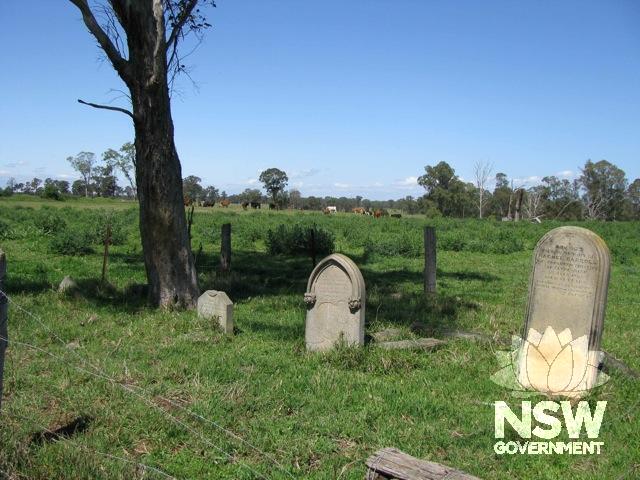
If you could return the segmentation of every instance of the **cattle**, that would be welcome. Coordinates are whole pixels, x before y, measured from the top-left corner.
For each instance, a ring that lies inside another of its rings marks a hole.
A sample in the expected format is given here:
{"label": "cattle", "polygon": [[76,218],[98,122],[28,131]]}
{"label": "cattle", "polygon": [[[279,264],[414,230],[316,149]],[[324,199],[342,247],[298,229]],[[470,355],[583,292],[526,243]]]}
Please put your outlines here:
{"label": "cattle", "polygon": [[403,216],[399,213],[395,213],[390,215],[393,218],[400,218]]}
{"label": "cattle", "polygon": [[375,218],[379,218],[381,217],[383,213],[382,210],[378,209],[377,208],[374,212],[374,216]]}
{"label": "cattle", "polygon": [[241,203],[243,210],[247,210],[248,206],[249,206],[249,202],[245,201]]}
{"label": "cattle", "polygon": [[220,202],[220,205],[225,208],[229,207],[229,206],[231,203],[231,201],[227,199],[225,199]]}
{"label": "cattle", "polygon": [[326,210],[329,214],[337,213],[337,209],[336,206],[328,206],[327,205]]}
{"label": "cattle", "polygon": [[277,208],[276,204],[274,203],[269,203],[269,210],[276,210]]}
{"label": "cattle", "polygon": [[183,202],[185,207],[191,206],[193,202],[193,198],[192,200],[188,195],[184,195],[183,198]]}
{"label": "cattle", "polygon": [[207,201],[203,201],[202,204],[203,207],[213,207],[215,205],[215,201],[211,200],[205,200]]}
{"label": "cattle", "polygon": [[352,209],[352,213],[364,215],[365,213],[365,209],[361,207],[356,207]]}
{"label": "cattle", "polygon": [[259,202],[251,201],[250,204],[251,208],[256,209],[261,209],[261,203]]}

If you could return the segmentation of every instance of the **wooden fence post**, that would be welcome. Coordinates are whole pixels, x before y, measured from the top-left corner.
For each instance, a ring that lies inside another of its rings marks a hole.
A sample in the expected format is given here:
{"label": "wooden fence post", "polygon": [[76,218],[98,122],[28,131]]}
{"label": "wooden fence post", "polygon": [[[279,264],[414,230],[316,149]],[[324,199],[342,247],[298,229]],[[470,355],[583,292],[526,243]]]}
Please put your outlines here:
{"label": "wooden fence post", "polygon": [[430,227],[428,226],[424,228],[424,253],[425,257],[424,276],[424,290],[426,294],[436,294],[436,236],[435,227]]}
{"label": "wooden fence post", "polygon": [[106,282],[107,274],[108,262],[109,250],[109,246],[111,242],[112,232],[111,227],[111,223],[108,223],[106,230],[106,235],[104,241],[104,251],[102,271],[102,283]]}
{"label": "wooden fence post", "polygon": [[312,265],[314,269],[316,265],[316,252],[315,231],[315,227],[313,227],[310,231],[310,254],[312,261]]}
{"label": "wooden fence post", "polygon": [[221,234],[221,244],[220,267],[221,271],[226,272],[230,271],[231,257],[231,223],[227,223],[222,225]]}
{"label": "wooden fence post", "polygon": [[4,252],[0,250],[0,330],[0,411],[2,404],[4,367],[5,353],[8,343],[8,331],[7,324],[8,300],[5,294],[6,260],[6,256]]}

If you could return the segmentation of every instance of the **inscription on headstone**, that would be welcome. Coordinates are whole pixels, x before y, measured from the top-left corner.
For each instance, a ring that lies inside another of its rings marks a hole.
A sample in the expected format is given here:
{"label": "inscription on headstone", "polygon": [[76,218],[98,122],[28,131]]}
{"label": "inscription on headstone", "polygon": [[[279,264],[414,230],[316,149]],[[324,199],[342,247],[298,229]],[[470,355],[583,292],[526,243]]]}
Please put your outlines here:
{"label": "inscription on headstone", "polygon": [[519,352],[518,379],[522,386],[548,394],[580,397],[596,384],[600,359],[600,347],[610,270],[610,254],[605,242],[593,232],[579,227],[561,227],[548,232],[539,242],[535,249],[530,284],[524,339]]}
{"label": "inscription on headstone", "polygon": [[366,296],[364,280],[360,271],[353,261],[344,255],[340,254],[333,254],[320,261],[313,271],[308,281],[307,290],[304,298],[308,308],[306,317],[305,332],[305,338],[307,350],[317,351],[330,349],[341,340],[350,345],[364,345],[365,302]]}
{"label": "inscription on headstone", "polygon": [[234,323],[233,322],[233,304],[225,292],[213,290],[208,290],[199,297],[197,305],[198,316],[204,318],[216,320],[225,334],[233,334]]}

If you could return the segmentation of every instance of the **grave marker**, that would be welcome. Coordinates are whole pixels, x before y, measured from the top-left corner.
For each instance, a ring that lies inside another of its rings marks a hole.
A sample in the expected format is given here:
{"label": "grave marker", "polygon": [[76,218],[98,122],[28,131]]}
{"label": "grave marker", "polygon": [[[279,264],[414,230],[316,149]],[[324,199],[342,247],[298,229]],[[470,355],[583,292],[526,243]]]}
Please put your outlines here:
{"label": "grave marker", "polygon": [[533,268],[530,280],[524,339],[518,354],[518,380],[523,387],[549,394],[576,397],[581,396],[596,385],[599,364],[601,360],[600,348],[610,270],[610,254],[605,242],[596,234],[584,228],[569,226],[557,228],[547,233],[538,243],[534,251]]}
{"label": "grave marker", "polygon": [[198,316],[209,319],[216,319],[224,333],[232,335],[234,326],[233,319],[233,303],[224,291],[208,290],[199,297],[197,304],[197,308]]}
{"label": "grave marker", "polygon": [[354,262],[343,254],[332,254],[321,260],[310,275],[304,299],[307,306],[307,310],[305,330],[305,338],[307,350],[315,351],[328,350],[341,340],[350,345],[364,345],[365,308],[366,294],[364,280],[360,271]]}

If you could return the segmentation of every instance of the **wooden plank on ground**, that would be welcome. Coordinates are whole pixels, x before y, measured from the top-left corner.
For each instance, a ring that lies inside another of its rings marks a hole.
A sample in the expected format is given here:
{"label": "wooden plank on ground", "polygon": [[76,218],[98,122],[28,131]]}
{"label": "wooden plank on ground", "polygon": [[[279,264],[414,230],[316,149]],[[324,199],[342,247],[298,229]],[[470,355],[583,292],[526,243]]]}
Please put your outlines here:
{"label": "wooden plank on ground", "polygon": [[400,480],[479,480],[479,478],[453,468],[434,462],[418,459],[407,454],[395,448],[385,448],[378,451],[366,460],[367,470],[365,480],[385,480],[389,479]]}

